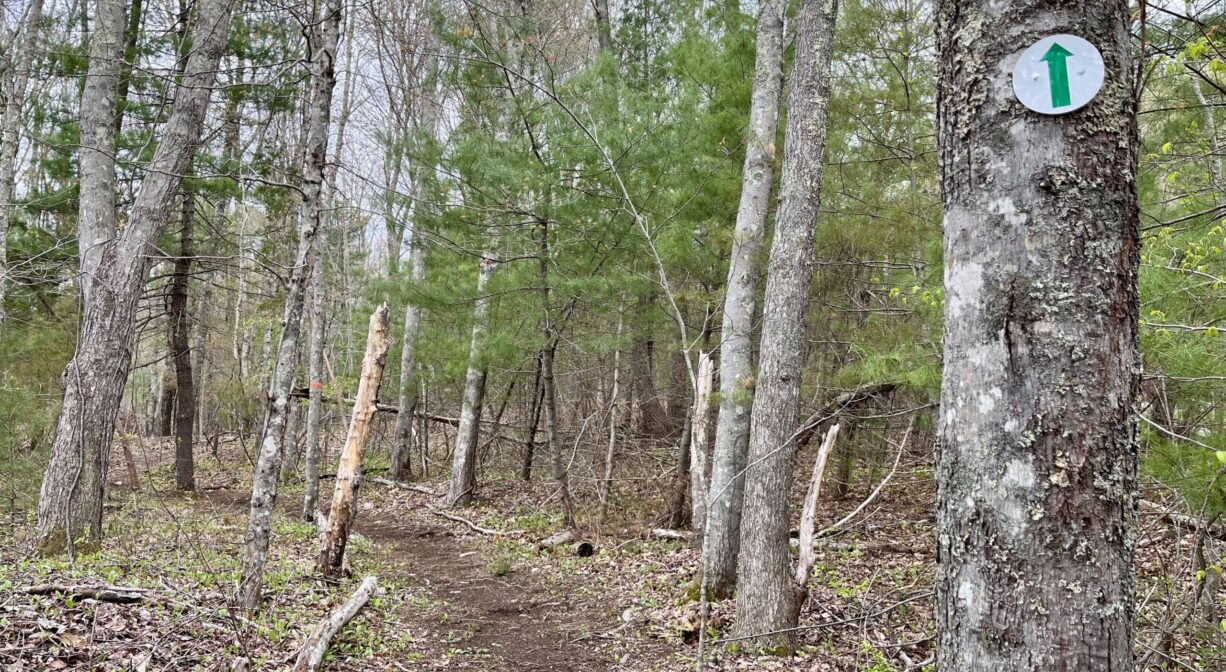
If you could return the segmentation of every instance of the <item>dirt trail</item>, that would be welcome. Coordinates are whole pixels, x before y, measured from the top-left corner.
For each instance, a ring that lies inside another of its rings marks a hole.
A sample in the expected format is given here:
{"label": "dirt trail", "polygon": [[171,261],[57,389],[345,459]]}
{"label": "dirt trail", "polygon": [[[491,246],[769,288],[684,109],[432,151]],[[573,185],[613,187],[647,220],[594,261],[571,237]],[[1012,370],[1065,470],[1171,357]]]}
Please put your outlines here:
{"label": "dirt trail", "polygon": [[586,632],[605,630],[617,625],[568,595],[553,593],[528,571],[515,571],[504,577],[492,576],[489,566],[491,546],[486,540],[454,536],[449,525],[421,522],[407,516],[398,520],[386,514],[359,515],[357,531],[373,540],[379,552],[386,554],[408,581],[423,588],[436,601],[444,601],[445,622],[436,615],[429,622],[422,613],[404,615],[405,620],[426,625],[431,636],[450,650],[464,650],[447,669],[469,669],[493,672],[562,672],[612,669],[615,661],[596,652],[594,642],[581,636]]}

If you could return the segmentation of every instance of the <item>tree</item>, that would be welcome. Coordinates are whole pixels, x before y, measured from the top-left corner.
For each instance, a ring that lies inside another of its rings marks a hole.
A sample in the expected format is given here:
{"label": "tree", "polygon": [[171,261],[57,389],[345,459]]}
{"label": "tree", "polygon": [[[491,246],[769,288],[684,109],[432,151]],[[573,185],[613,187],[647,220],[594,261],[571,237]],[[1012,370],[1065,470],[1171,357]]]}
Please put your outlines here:
{"label": "tree", "polygon": [[331,0],[318,7],[319,15],[312,19],[308,42],[311,83],[311,104],[307,113],[305,159],[303,170],[301,200],[298,211],[298,246],[289,281],[281,333],[271,385],[268,391],[268,414],[260,446],[252,492],[244,565],[238,596],[238,604],[249,610],[256,609],[261,599],[263,572],[266,565],[282,450],[282,439],[288,419],[291,388],[298,358],[307,275],[312,265],[317,236],[323,216],[323,188],[333,90],[336,82],[335,65],[342,15],[343,0]]}
{"label": "tree", "polygon": [[[81,325],[75,353],[64,373],[64,400],[40,494],[37,529],[40,549],[45,553],[74,552],[75,540],[100,538],[106,468],[117,414],[131,361],[136,312],[151,258],[149,253],[171,216],[179,187],[196,151],[219,62],[226,42],[233,3],[228,0],[201,0],[193,50],[186,63],[170,115],[136,197],[122,238],[104,240],[105,227],[89,226],[84,222],[114,221],[115,211],[103,212],[101,203],[113,203],[113,158],[109,156],[87,159],[85,155],[106,154],[100,146],[113,141],[113,119],[100,111],[113,108],[114,91],[89,91],[91,85],[114,86],[110,75],[86,83],[89,106],[82,102],[82,128],[98,135],[97,145],[82,149],[81,243],[83,268],[94,269],[82,276],[83,294]],[[107,46],[99,49],[98,59],[116,58],[109,39],[122,35],[123,12],[104,0],[99,7],[112,25],[102,30]],[[84,192],[87,180],[91,186],[89,196]]]}
{"label": "tree", "polygon": [[[796,458],[801,382],[806,353],[805,322],[813,270],[814,231],[821,203],[831,83],[831,53],[838,6],[836,0],[802,0],[798,13],[796,54],[790,84],[787,130],[781,179],[781,196],[771,252],[764,303],[759,376],[753,407],[737,589],[737,632],[746,636],[795,628],[806,589],[807,567],[802,578],[793,574],[789,549],[789,501]],[[794,648],[794,631],[756,638],[760,645]]]}
{"label": "tree", "polygon": [[[1138,299],[1137,118],[1127,1],[1082,2],[1075,11],[1059,1],[1027,3],[1002,12],[998,3],[942,1],[938,13],[941,187],[945,214],[945,309],[944,364],[937,470],[938,490],[937,658],[942,670],[1133,670],[1133,566],[1138,488],[1134,398],[1138,388]],[[1096,99],[1082,110],[1062,116],[1042,116],[1026,110],[1012,95],[1008,73],[1021,46],[1041,34],[1077,33],[1102,51],[1107,79]]]}
{"label": "tree", "polygon": [[754,390],[752,337],[758,288],[757,258],[763,240],[774,178],[775,146],[784,62],[783,23],[787,3],[782,0],[761,0],[757,28],[757,50],[741,198],[735,228],[724,303],[719,362],[719,408],[712,462],[703,558],[711,594],[720,598],[730,595],[735,582],[744,482],[743,476]]}
{"label": "tree", "polygon": [[483,361],[483,352],[490,328],[490,305],[493,298],[487,294],[489,282],[498,264],[492,251],[486,251],[480,260],[472,322],[472,331],[467,372],[464,384],[461,412],[457,434],[449,491],[446,500],[448,506],[465,506],[471,503],[476,485],[476,462],[482,407],[485,392],[486,370]]}
{"label": "tree", "polygon": [[6,316],[4,303],[8,281],[7,246],[8,232],[12,222],[17,166],[17,156],[20,143],[23,110],[28,82],[38,48],[41,24],[43,20],[43,0],[32,0],[26,8],[19,30],[19,34],[10,48],[8,68],[5,74],[5,98],[2,118],[0,122],[0,333],[2,333]]}

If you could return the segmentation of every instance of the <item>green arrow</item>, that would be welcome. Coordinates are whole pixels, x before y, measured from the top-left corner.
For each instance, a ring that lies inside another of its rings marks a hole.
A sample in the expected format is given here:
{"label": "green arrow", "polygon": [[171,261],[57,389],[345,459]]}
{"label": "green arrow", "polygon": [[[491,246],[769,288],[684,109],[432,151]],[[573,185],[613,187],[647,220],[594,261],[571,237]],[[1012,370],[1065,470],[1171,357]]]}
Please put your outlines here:
{"label": "green arrow", "polygon": [[1049,80],[1051,93],[1052,107],[1059,108],[1071,105],[1068,71],[1066,59],[1074,54],[1058,43],[1053,43],[1041,60],[1047,62],[1049,71]]}

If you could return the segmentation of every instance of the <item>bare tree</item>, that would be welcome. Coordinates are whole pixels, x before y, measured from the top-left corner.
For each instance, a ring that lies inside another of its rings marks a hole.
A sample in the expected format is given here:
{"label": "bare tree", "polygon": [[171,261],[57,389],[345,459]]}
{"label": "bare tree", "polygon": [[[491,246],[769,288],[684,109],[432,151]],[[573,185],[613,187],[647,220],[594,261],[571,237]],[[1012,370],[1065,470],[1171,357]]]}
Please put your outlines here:
{"label": "bare tree", "polygon": [[[944,362],[937,467],[937,659],[940,669],[968,671],[1129,671],[1133,669],[1134,588],[1133,557],[1137,531],[1138,459],[1135,398],[1140,384],[1138,352],[1138,296],[1137,109],[1128,1],[1114,0],[1069,4],[1052,0],[1012,4],[1006,12],[998,2],[942,0],[938,7],[939,83],[939,149],[944,220],[945,307]],[[1061,117],[1028,112],[1012,93],[1010,71],[1022,47],[1039,35],[1075,33],[1100,49],[1107,79],[1088,107]]]}
{"label": "bare tree", "polygon": [[270,540],[271,520],[277,494],[277,482],[282,454],[281,444],[289,410],[291,389],[298,356],[307,274],[312,265],[317,235],[322,221],[324,172],[326,160],[333,90],[336,82],[335,61],[341,25],[343,0],[329,0],[318,7],[319,15],[312,19],[308,42],[312,94],[307,124],[306,157],[303,173],[302,201],[299,207],[296,261],[290,275],[282,328],[268,399],[268,417],[261,441],[253,485],[244,564],[237,600],[239,605],[248,610],[255,609],[261,600],[262,582]]}

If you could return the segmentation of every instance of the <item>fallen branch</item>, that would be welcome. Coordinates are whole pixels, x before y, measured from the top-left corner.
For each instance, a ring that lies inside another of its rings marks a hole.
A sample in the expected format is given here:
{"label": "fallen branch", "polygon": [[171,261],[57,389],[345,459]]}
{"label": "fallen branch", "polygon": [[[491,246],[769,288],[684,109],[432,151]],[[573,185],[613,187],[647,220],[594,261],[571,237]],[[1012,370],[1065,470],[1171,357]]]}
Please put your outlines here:
{"label": "fallen branch", "polygon": [[37,595],[62,594],[75,599],[92,599],[100,601],[121,604],[128,604],[140,602],[144,600],[148,591],[139,588],[107,585],[98,586],[51,584],[40,584],[27,587],[22,590],[26,594]]}
{"label": "fallen branch", "polygon": [[1175,512],[1144,498],[1139,504],[1143,512],[1150,513],[1157,516],[1165,522],[1173,526],[1186,528],[1196,531],[1202,531],[1209,536],[1226,541],[1226,525],[1212,523],[1195,516]]}
{"label": "fallen branch", "polygon": [[376,586],[376,576],[367,576],[358,588],[343,605],[333,611],[314,628],[299,652],[292,672],[313,672],[319,669],[323,657],[332,639],[342,627],[348,623],[367,602],[373,593]]}
{"label": "fallen branch", "polygon": [[800,548],[793,580],[796,588],[803,596],[807,590],[807,584],[816,560],[816,553],[813,546],[817,505],[823,476],[829,456],[835,444],[840,428],[840,424],[834,424],[828,431],[820,448],[814,466],[811,480],[802,512],[799,535]]}
{"label": "fallen branch", "polygon": [[[434,422],[458,427],[460,419],[415,411],[413,417],[422,418]],[[399,407],[394,405],[382,403],[375,403],[376,412],[391,413],[399,413]],[[342,403],[346,406],[351,406],[355,403],[353,399],[345,399],[338,396],[338,399],[322,398],[322,403],[337,405]],[[289,396],[292,398],[309,399],[309,388],[296,388],[291,391]]]}
{"label": "fallen branch", "polygon": [[694,535],[693,531],[675,530],[660,528],[654,528],[647,531],[647,536],[651,538],[688,541],[694,539]]}
{"label": "fallen branch", "polygon": [[425,487],[396,481],[389,479],[376,477],[367,479],[371,482],[391,487],[394,487],[408,490],[435,497],[440,497],[441,495]]}
{"label": "fallen branch", "polygon": [[444,518],[464,524],[474,531],[483,534],[494,536],[515,536],[524,534],[524,530],[501,531],[482,527],[462,517],[452,514],[446,512],[433,507],[427,507],[431,512]]}

